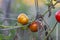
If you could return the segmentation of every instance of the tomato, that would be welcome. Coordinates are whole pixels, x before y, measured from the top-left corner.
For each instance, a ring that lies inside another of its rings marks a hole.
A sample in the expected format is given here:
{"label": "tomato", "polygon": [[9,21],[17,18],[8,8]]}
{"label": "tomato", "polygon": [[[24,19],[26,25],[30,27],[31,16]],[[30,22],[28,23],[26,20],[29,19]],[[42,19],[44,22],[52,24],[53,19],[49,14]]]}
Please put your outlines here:
{"label": "tomato", "polygon": [[23,13],[19,14],[19,16],[17,17],[17,21],[22,24],[24,25],[28,23],[29,19],[27,15]]}
{"label": "tomato", "polygon": [[43,23],[41,21],[37,20],[34,21],[29,25],[29,29],[33,32],[37,32],[39,28],[40,29],[43,29]]}
{"label": "tomato", "polygon": [[60,24],[60,10],[55,13],[55,17],[58,23],[59,22]]}
{"label": "tomato", "polygon": [[37,32],[38,30],[38,23],[35,21],[31,23],[29,27],[29,29],[33,32]]}

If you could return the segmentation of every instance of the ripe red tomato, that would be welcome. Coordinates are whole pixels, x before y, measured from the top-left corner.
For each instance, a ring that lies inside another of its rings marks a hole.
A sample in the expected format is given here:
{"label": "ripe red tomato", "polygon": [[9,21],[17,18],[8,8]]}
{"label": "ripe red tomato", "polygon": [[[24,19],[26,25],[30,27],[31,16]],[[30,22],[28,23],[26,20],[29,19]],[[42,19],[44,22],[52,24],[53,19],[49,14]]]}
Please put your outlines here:
{"label": "ripe red tomato", "polygon": [[58,23],[59,22],[60,24],[60,10],[55,13],[55,17]]}

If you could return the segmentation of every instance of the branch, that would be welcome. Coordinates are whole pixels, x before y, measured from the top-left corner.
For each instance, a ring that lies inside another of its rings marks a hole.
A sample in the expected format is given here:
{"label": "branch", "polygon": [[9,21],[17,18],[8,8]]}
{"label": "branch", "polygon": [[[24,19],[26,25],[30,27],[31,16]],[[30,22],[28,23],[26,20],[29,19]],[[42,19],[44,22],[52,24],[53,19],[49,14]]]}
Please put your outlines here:
{"label": "branch", "polygon": [[46,40],[46,38],[50,36],[50,35],[54,30],[58,22],[57,21],[52,29],[45,38],[44,40]]}
{"label": "branch", "polygon": [[[43,15],[44,17],[48,12],[49,10],[46,10]],[[53,5],[54,6],[59,2],[57,2]],[[50,7],[52,8],[52,6]]]}
{"label": "branch", "polygon": [[51,29],[49,27],[50,27],[47,22],[46,22],[44,18],[43,19],[43,20],[47,26],[47,28],[49,28],[50,31]]}

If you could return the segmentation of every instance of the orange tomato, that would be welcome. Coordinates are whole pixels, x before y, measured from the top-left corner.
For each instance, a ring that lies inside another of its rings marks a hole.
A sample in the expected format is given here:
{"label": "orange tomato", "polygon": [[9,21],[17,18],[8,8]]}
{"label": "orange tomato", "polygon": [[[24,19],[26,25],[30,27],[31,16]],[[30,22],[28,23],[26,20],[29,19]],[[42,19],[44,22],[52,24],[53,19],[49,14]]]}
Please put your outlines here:
{"label": "orange tomato", "polygon": [[37,32],[38,30],[38,23],[34,21],[34,23],[33,21],[29,27],[29,29],[33,32]]}
{"label": "orange tomato", "polygon": [[19,16],[17,17],[17,21],[22,24],[24,25],[28,23],[29,19],[27,15],[23,13],[19,14]]}

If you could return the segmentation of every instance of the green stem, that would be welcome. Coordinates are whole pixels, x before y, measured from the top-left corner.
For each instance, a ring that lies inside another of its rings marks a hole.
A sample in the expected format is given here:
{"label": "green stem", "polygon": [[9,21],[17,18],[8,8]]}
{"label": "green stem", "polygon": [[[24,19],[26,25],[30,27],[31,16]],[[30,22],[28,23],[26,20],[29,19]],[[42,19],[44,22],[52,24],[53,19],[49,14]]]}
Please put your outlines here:
{"label": "green stem", "polygon": [[44,17],[48,12],[48,10],[46,10],[43,15]]}
{"label": "green stem", "polygon": [[10,26],[0,25],[1,30],[2,29],[6,28],[4,29],[11,28],[9,29],[18,28],[21,26]]}
{"label": "green stem", "polygon": [[45,40],[46,40],[46,38],[50,36],[50,35],[54,30],[58,22],[57,21],[52,29],[45,38]]}

